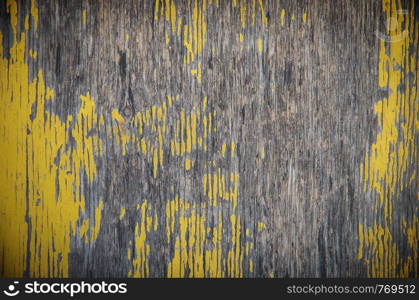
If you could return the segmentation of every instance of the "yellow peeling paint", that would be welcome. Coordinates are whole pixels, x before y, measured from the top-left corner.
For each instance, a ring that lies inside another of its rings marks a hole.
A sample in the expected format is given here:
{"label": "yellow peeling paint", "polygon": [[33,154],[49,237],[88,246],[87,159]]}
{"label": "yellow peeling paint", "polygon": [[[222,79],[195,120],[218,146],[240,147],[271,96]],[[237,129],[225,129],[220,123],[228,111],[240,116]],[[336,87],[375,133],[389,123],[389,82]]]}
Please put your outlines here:
{"label": "yellow peeling paint", "polygon": [[38,25],[38,9],[36,5],[36,1],[35,0],[31,0],[31,6],[30,13],[33,20],[34,28],[35,31],[37,31]]}
{"label": "yellow peeling paint", "polygon": [[84,238],[84,242],[87,243],[89,242],[89,237],[87,233],[88,233],[90,228],[89,219],[84,219],[80,228],[80,237],[83,238]]}
{"label": "yellow peeling paint", "polygon": [[265,228],[266,230],[266,224],[262,222],[258,222],[258,232],[262,232]]}
{"label": "yellow peeling paint", "polygon": [[[158,20],[159,16],[159,10],[165,17],[165,21],[169,23],[171,27],[171,34],[176,35],[178,39],[182,39],[186,52],[184,59],[185,66],[196,62],[197,67],[190,70],[191,75],[196,77],[199,83],[202,81],[201,59],[200,57],[203,52],[204,46],[206,42],[207,26],[205,21],[206,1],[203,2],[196,0],[188,2],[188,6],[192,13],[192,18],[186,23],[182,25],[182,19],[177,17],[177,11],[176,6],[173,0],[166,0],[162,2],[156,0],[154,15],[155,20]],[[165,34],[167,44],[169,44],[171,39],[167,30]]]}
{"label": "yellow peeling paint", "polygon": [[305,23],[307,22],[307,13],[303,13],[302,19],[304,24]]}
{"label": "yellow peeling paint", "polygon": [[[165,29],[165,40],[168,45],[171,41],[170,33],[182,42],[186,53],[183,58],[184,64],[190,67],[190,74],[197,79],[198,83],[202,83],[203,72],[202,67],[202,55],[206,44],[207,26],[205,15],[207,10],[207,0],[202,1],[194,0],[188,1],[188,8],[191,14],[191,18],[188,18],[183,24],[183,19],[177,16],[178,12],[174,0],[156,0],[154,7],[154,19],[158,20],[160,16],[164,17],[164,21],[171,27],[171,32]],[[257,11],[259,9],[261,23],[265,26],[269,24],[262,0],[258,0],[258,6],[256,6],[256,0],[253,0],[252,7],[252,26],[255,26],[255,22]],[[247,21],[247,0],[241,0],[239,6],[237,1],[233,0],[233,8],[240,6],[240,21],[243,29],[245,29]],[[240,42],[244,42],[244,34],[240,32],[239,37]],[[218,9],[218,1],[215,1],[216,7]],[[209,5],[213,5],[213,1],[209,1]]]}
{"label": "yellow peeling paint", "polygon": [[125,208],[121,208],[120,215],[119,214],[119,218],[121,221],[124,217],[126,213],[126,209]]}
{"label": "yellow peeling paint", "polygon": [[190,159],[186,159],[185,162],[185,168],[186,170],[190,170],[191,166],[191,160]]}
{"label": "yellow peeling paint", "polygon": [[[246,252],[240,241],[243,231],[238,213],[239,173],[229,172],[217,167],[214,173],[205,174],[202,180],[204,195],[208,197],[208,205],[204,203],[198,205],[195,201],[181,199],[179,195],[165,204],[163,225],[157,217],[157,210],[144,202],[140,205],[142,213],[140,220],[136,227],[134,240],[135,250],[128,249],[128,256],[133,265],[128,275],[139,277],[150,277],[149,266],[149,259],[150,245],[148,241],[149,232],[153,228],[157,229],[159,225],[166,226],[167,243],[173,245],[173,251],[168,267],[167,277],[183,277],[187,275],[191,277],[222,277],[226,276],[241,277],[246,267],[249,272],[253,272],[253,263],[245,266],[244,257],[252,254],[248,251],[254,246],[246,242]],[[170,141],[171,154],[185,158],[185,169],[190,170],[195,160],[185,156],[195,150],[201,149],[207,139],[200,135],[202,131],[210,134],[212,128],[216,128],[215,121],[216,112],[208,111],[207,98],[204,98],[198,107],[187,113],[183,108],[176,116],[171,109],[166,110],[176,121],[175,138]],[[205,215],[207,210],[213,211],[217,217],[217,224],[214,228]],[[222,219],[221,209],[232,215],[230,225],[224,226]],[[223,258],[222,251],[226,246],[229,250],[229,259]],[[231,152],[234,157],[236,144],[231,141]],[[164,119],[156,108],[158,121]],[[174,97],[167,97],[170,108]],[[147,127],[153,128],[151,121]],[[227,148],[227,143],[219,149]],[[154,214],[154,218],[147,217]],[[151,116],[152,121],[157,119]],[[154,176],[159,175],[155,171]],[[199,125],[204,126],[199,129]]]}
{"label": "yellow peeling paint", "polygon": [[[89,136],[90,127],[98,123],[93,100],[88,94],[80,98],[80,109],[76,116],[68,116],[63,120],[45,109],[46,101],[53,101],[54,91],[46,87],[43,74],[40,69],[29,83],[29,68],[25,61],[26,45],[26,32],[17,32],[17,5],[15,1],[7,0],[7,11],[11,16],[11,23],[14,36],[14,43],[10,50],[10,58],[6,59],[2,47],[2,36],[0,32],[0,95],[2,103],[0,110],[1,119],[0,126],[1,137],[0,142],[0,151],[5,154],[0,157],[0,178],[3,199],[0,204],[1,223],[0,230],[0,257],[8,257],[2,262],[4,276],[21,277],[27,270],[32,277],[68,277],[68,255],[70,251],[70,238],[80,232],[85,235],[90,222],[86,218],[84,195],[80,191],[80,183],[85,175],[91,185],[96,173],[95,157],[96,146],[100,144],[96,136]],[[31,6],[31,14],[36,29],[38,18],[38,11],[33,0]],[[100,211],[95,214],[95,234],[99,231]],[[68,147],[70,136],[74,141],[73,147]]]}
{"label": "yellow peeling paint", "polygon": [[27,16],[29,15],[25,16],[24,27],[24,28],[27,32],[29,29],[29,16]]}
{"label": "yellow peeling paint", "polygon": [[260,151],[260,156],[262,160],[265,159],[265,147],[261,146]]}
{"label": "yellow peeling paint", "polygon": [[30,58],[31,57],[34,59],[36,59],[37,55],[37,51],[35,51],[31,49],[29,51]]}
{"label": "yellow peeling paint", "polygon": [[247,11],[246,6],[247,0],[241,0],[240,7],[240,16],[242,28],[245,28],[246,26]]}
{"label": "yellow peeling paint", "polygon": [[[388,95],[374,104],[374,111],[377,116],[378,124],[378,133],[370,149],[365,155],[364,162],[360,166],[360,176],[363,181],[365,191],[369,189],[375,192],[376,197],[375,212],[383,214],[383,218],[372,225],[359,224],[358,237],[359,244],[358,257],[366,262],[368,269],[368,275],[372,277],[397,277],[418,276],[418,269],[417,216],[413,215],[410,220],[405,220],[404,236],[410,249],[408,257],[401,257],[393,236],[395,228],[393,224],[393,202],[398,200],[401,192],[409,186],[415,179],[416,173],[409,170],[410,166],[414,166],[417,155],[415,144],[415,138],[418,129],[417,114],[419,110],[419,104],[416,99],[418,82],[414,83],[404,78],[410,72],[417,73],[419,66],[417,55],[409,52],[411,46],[418,46],[419,21],[414,18],[414,1],[411,2],[413,8],[406,14],[399,14],[398,2],[393,0],[382,0],[383,12],[387,19],[398,23],[386,29],[386,35],[391,40],[380,39],[380,57],[378,83],[380,87],[388,89]],[[404,90],[398,89],[404,83]],[[408,30],[415,25],[415,30]],[[412,233],[417,234],[412,239]]]}
{"label": "yellow peeling paint", "polygon": [[147,211],[151,209],[148,204],[146,200],[144,200],[140,207],[141,209],[140,224],[136,223],[135,234],[135,240],[134,244],[135,246],[135,250],[133,256],[133,265],[129,275],[133,277],[149,277],[149,265],[147,260],[150,253],[150,246],[147,242],[147,221],[150,222],[150,219],[146,217]]}
{"label": "yellow peeling paint", "polygon": [[266,14],[264,10],[263,4],[263,0],[259,0],[259,5],[261,17],[262,23],[264,25],[268,25],[268,20]]}
{"label": "yellow peeling paint", "polygon": [[231,142],[231,157],[233,158],[235,154],[235,150],[236,146],[235,142]]}
{"label": "yellow peeling paint", "polygon": [[225,157],[226,149],[227,149],[227,145],[224,143],[223,142],[221,149],[221,153],[223,157]]}
{"label": "yellow peeling paint", "polygon": [[[414,216],[411,226],[409,228],[406,224],[402,231],[407,236],[407,244],[412,250],[412,254],[405,258],[400,255],[399,250],[388,225],[382,226],[376,223],[372,226],[364,227],[361,223],[359,226],[359,240],[358,259],[364,259],[368,265],[368,277],[375,277],[393,278],[398,277],[409,277],[412,272],[417,275],[418,269],[418,252],[417,248],[419,240],[418,239],[418,234],[419,226],[418,217]],[[371,249],[371,255],[364,256],[364,249]]]}
{"label": "yellow peeling paint", "polygon": [[103,207],[103,201],[100,201],[98,206],[96,207],[95,212],[95,222],[92,234],[92,239],[94,242],[97,238],[100,230],[101,220],[101,214]]}
{"label": "yellow peeling paint", "polygon": [[[189,277],[201,278],[206,277],[218,278],[227,276],[234,277],[239,277],[243,276],[244,262],[243,264],[244,250],[240,245],[240,240],[243,235],[240,219],[234,213],[231,215],[229,227],[231,228],[230,235],[225,241],[227,232],[223,222],[221,212],[216,213],[216,225],[211,226],[206,217],[206,214],[201,214],[198,205],[194,202],[189,202],[177,197],[166,204],[166,218],[167,234],[169,242],[174,244],[174,253],[168,267],[168,277],[186,277],[187,269],[189,272]],[[229,247],[228,260],[224,259],[222,254],[223,244],[229,242]]]}
{"label": "yellow peeling paint", "polygon": [[263,44],[262,39],[257,39],[257,44],[258,52],[261,53],[262,53],[263,49]]}
{"label": "yellow peeling paint", "polygon": [[284,25],[285,21],[285,11],[286,10],[282,9],[280,18],[281,20],[281,25]]}
{"label": "yellow peeling paint", "polygon": [[114,109],[111,114],[113,122],[113,135],[117,144],[118,144],[120,148],[123,155],[127,154],[129,144],[132,138],[130,134],[126,131],[125,126],[125,120],[118,110]]}
{"label": "yellow peeling paint", "polygon": [[122,124],[125,122],[124,118],[122,116],[119,112],[119,111],[115,109],[113,110],[112,111],[112,118],[118,122]]}
{"label": "yellow peeling paint", "polygon": [[155,4],[154,19],[157,20],[158,20],[159,10],[160,5],[158,4],[160,4],[160,0],[155,0]]}
{"label": "yellow peeling paint", "polygon": [[199,61],[197,68],[195,69],[191,69],[191,75],[196,77],[198,82],[200,83],[202,80],[202,75],[201,64]]}
{"label": "yellow peeling paint", "polygon": [[227,201],[231,201],[234,209],[237,207],[239,184],[239,174],[237,173],[225,174],[224,174],[219,167],[217,172],[213,173],[204,174],[203,179],[203,191],[208,197],[210,205],[217,206],[219,201],[223,200]]}
{"label": "yellow peeling paint", "polygon": [[171,1],[170,8],[170,18],[172,26],[172,31],[175,32],[176,28],[176,6],[175,6],[173,1]]}

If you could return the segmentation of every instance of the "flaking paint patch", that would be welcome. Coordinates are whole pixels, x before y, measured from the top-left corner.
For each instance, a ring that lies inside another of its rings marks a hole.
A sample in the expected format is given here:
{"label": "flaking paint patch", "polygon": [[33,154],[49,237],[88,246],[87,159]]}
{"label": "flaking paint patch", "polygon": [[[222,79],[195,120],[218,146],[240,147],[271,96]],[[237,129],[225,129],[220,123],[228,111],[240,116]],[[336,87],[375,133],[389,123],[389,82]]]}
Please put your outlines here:
{"label": "flaking paint patch", "polygon": [[85,8],[82,12],[82,21],[83,25],[86,25],[87,23],[87,11]]}
{"label": "flaking paint patch", "polygon": [[[207,25],[205,15],[209,5],[213,5],[213,8],[219,8],[219,1],[210,1],[204,0],[200,1],[196,0],[188,1],[188,9],[191,13],[191,18],[186,20],[178,16],[178,12],[174,0],[156,0],[154,6],[154,18],[157,22],[160,16],[171,29],[165,31],[165,38],[166,44],[169,44],[172,38],[175,38],[182,42],[185,49],[184,64],[189,68],[191,76],[197,79],[198,83],[202,83],[203,75],[203,68],[202,56],[207,40]],[[232,5],[234,9],[239,7],[240,11],[240,20],[243,30],[245,30],[247,22],[254,28],[256,17],[259,14],[262,25],[266,28],[269,22],[262,0],[253,0],[251,6],[251,23],[247,21],[247,10],[248,1],[241,0],[239,5],[237,0],[233,0]],[[244,32],[239,32],[239,38],[240,42],[244,42]]]}
{"label": "flaking paint patch", "polygon": [[[358,231],[359,248],[358,253],[358,259],[362,259],[366,262],[368,269],[368,275],[372,277],[399,277],[418,276],[418,232],[417,209],[409,220],[404,220],[404,227],[402,233],[410,253],[407,257],[400,256],[393,234],[395,227],[393,223],[393,211],[394,201],[398,200],[400,193],[416,180],[416,173],[410,170],[417,162],[417,153],[415,141],[419,126],[417,115],[419,104],[417,100],[419,81],[413,82],[405,79],[405,74],[412,73],[416,74],[419,68],[417,53],[419,30],[419,21],[414,19],[415,1],[411,1],[411,10],[406,14],[399,14],[399,2],[392,0],[382,0],[382,6],[386,19],[398,23],[393,26],[387,28],[386,36],[398,38],[388,42],[383,39],[380,40],[379,87],[388,89],[388,95],[374,104],[374,111],[377,116],[378,124],[380,129],[375,141],[366,155],[364,161],[360,166],[360,175],[363,180],[364,190],[370,189],[376,193],[376,201],[375,210],[383,213],[383,220],[372,225],[359,224]],[[399,88],[402,84],[406,85],[404,89]],[[411,47],[417,51],[410,52]]]}
{"label": "flaking paint patch", "polygon": [[[81,96],[79,113],[74,118],[70,114],[64,122],[57,116],[45,109],[46,101],[54,101],[54,91],[45,85],[43,73],[40,69],[31,82],[28,82],[29,68],[25,56],[27,52],[26,37],[27,32],[17,32],[17,3],[12,0],[7,0],[7,11],[10,15],[12,29],[14,36],[14,43],[10,50],[10,58],[6,59],[2,47],[2,33],[0,33],[0,95],[2,102],[0,110],[1,119],[0,126],[1,130],[0,149],[6,155],[0,156],[0,180],[3,200],[0,205],[1,220],[0,233],[0,253],[3,276],[21,277],[26,272],[33,277],[68,277],[70,245],[70,239],[80,231],[85,236],[90,222],[94,224],[93,241],[97,235],[100,224],[100,211],[96,213],[94,222],[85,219],[85,200],[80,188],[81,177],[86,176],[89,183],[93,182],[96,172],[95,157],[96,147],[99,143],[96,136],[89,136],[90,125],[96,122],[95,104],[88,92],[86,96]],[[37,30],[38,14],[35,1],[31,1],[31,15],[34,21],[34,30]],[[70,136],[75,142],[72,147],[68,147]]]}
{"label": "flaking paint patch", "polygon": [[[215,162],[211,163],[216,171],[204,174],[202,190],[208,201],[200,206],[191,199],[182,199],[178,196],[167,202],[164,213],[166,217],[163,224],[157,217],[156,208],[144,201],[137,206],[142,209],[131,245],[127,250],[127,255],[132,264],[132,268],[127,275],[137,277],[150,277],[149,263],[150,244],[148,240],[153,227],[166,226],[168,244],[172,244],[174,248],[168,268],[167,277],[242,277],[244,268],[253,269],[253,264],[244,264],[245,251],[244,247],[240,241],[244,234],[238,210],[239,190],[239,174],[216,167]],[[216,112],[208,109],[206,97],[188,112],[182,108],[174,110],[173,102],[183,100],[178,97],[169,97],[160,105],[156,105],[137,114],[133,121],[133,128],[121,127],[122,134],[128,136],[129,144],[120,144],[125,148],[141,152],[153,161],[153,177],[159,177],[158,167],[163,165],[161,157],[166,156],[165,152],[173,156],[184,158],[186,172],[190,170],[195,161],[190,154],[196,151],[207,151],[207,144],[210,140],[212,132],[217,129]],[[235,159],[236,142],[225,142],[220,147],[220,156],[227,159],[227,152],[232,156],[228,159]],[[120,124],[126,124],[124,117],[114,110],[112,118]],[[209,213],[217,215],[217,225],[215,229],[206,217]],[[150,131],[159,133],[159,138],[151,141],[143,133]],[[166,130],[168,118],[174,122],[174,136]],[[222,211],[229,214],[230,222],[225,227],[222,223]],[[151,153],[143,150],[138,144],[140,140],[145,147],[153,149]],[[221,251],[226,248],[230,249],[227,258],[223,258]],[[154,218],[148,217],[154,214]],[[206,237],[210,234],[210,240]]]}
{"label": "flaking paint patch", "polygon": [[34,28],[35,32],[37,31],[38,25],[38,9],[36,5],[36,0],[31,0],[31,6],[30,13],[33,20]]}
{"label": "flaking paint patch", "polygon": [[257,39],[257,48],[259,53],[261,54],[263,51],[263,43],[262,39]]}
{"label": "flaking paint patch", "polygon": [[[147,232],[150,232],[151,228],[151,223],[153,219],[147,216],[147,212],[152,208],[145,199],[142,204],[138,206],[140,213],[140,221],[136,225],[135,229],[134,246],[134,250],[133,257],[129,254],[128,256],[132,261],[132,270],[129,271],[128,275],[132,277],[147,277],[150,275],[149,270],[148,257],[150,253],[150,246],[147,242]],[[131,253],[130,247],[127,252]]]}
{"label": "flaking paint patch", "polygon": [[38,58],[37,57],[37,51],[35,51],[31,49],[30,48],[29,53],[30,57],[34,59]]}
{"label": "flaking paint patch", "polygon": [[190,72],[200,83],[202,79],[201,56],[206,42],[207,26],[205,19],[205,12],[207,9],[207,0],[201,1],[196,0],[188,2],[188,7],[191,12],[191,19],[184,22],[184,20],[177,16],[177,10],[174,0],[168,0],[162,1],[160,0],[156,0],[154,8],[154,17],[157,21],[161,15],[164,20],[169,25],[170,29],[166,31],[166,42],[168,45],[171,39],[170,34],[174,35],[177,39],[181,40],[186,51],[184,58],[184,64],[191,67]]}
{"label": "flaking paint patch", "polygon": [[285,24],[285,9],[282,9],[281,12],[280,21],[282,26],[283,25]]}
{"label": "flaking paint patch", "polygon": [[119,214],[119,218],[121,221],[124,217],[126,213],[126,209],[125,208],[121,208],[120,215]]}
{"label": "flaking paint patch", "polygon": [[[172,244],[174,249],[168,267],[167,277],[242,277],[245,269],[253,273],[253,263],[245,263],[244,258],[252,254],[253,245],[240,243],[245,235],[238,209],[239,193],[239,173],[231,172],[217,166],[215,162],[208,162],[207,169],[211,166],[215,171],[204,174],[202,180],[202,192],[208,199],[206,203],[199,204],[191,199],[182,199],[178,196],[167,202],[164,212],[165,219],[158,219],[156,208],[145,200],[137,205],[140,213],[131,245],[127,250],[127,257],[133,266],[127,275],[137,277],[150,277],[150,237],[159,226],[166,227],[167,247]],[[132,122],[133,126],[122,126],[128,122],[115,109],[112,114],[112,119],[116,122],[121,136],[127,136],[126,140],[115,136],[115,140],[124,150],[120,152],[124,155],[136,150],[150,159],[153,165],[153,175],[156,179],[160,175],[159,168],[163,166],[162,158],[169,154],[184,159],[185,170],[189,171],[195,163],[195,156],[190,154],[199,151],[207,151],[207,145],[211,139],[211,135],[218,126],[216,111],[209,110],[206,96],[188,112],[183,108],[174,109],[173,101],[182,102],[182,98],[169,96],[161,104],[153,106],[137,113]],[[232,160],[236,159],[236,142],[224,142],[219,146],[220,158]],[[217,226],[213,226],[207,216],[217,215]],[[167,131],[168,120],[174,123],[174,133]],[[150,140],[150,136],[144,134],[151,131],[157,134],[154,140]],[[228,214],[228,224],[223,224],[223,215]],[[226,258],[222,254],[222,249],[229,249]]]}

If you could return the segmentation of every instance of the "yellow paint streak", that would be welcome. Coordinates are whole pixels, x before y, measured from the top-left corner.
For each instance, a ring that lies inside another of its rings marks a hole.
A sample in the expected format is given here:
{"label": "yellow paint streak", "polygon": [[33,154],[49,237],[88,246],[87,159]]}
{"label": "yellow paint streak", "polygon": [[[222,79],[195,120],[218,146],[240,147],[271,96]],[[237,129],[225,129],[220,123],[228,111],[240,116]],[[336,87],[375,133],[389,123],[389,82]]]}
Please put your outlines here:
{"label": "yellow paint streak", "polygon": [[24,25],[25,30],[28,31],[29,29],[29,16],[25,16],[25,20]]}
{"label": "yellow paint streak", "polygon": [[[206,1],[200,1],[196,0],[188,2],[188,6],[192,13],[192,17],[186,24],[182,24],[182,19],[177,16],[177,11],[176,6],[173,0],[166,0],[162,3],[164,7],[160,7],[160,1],[156,0],[155,7],[154,17],[157,21],[159,17],[159,11],[164,12],[165,17],[165,21],[170,23],[171,29],[171,34],[176,35],[178,39],[183,40],[183,46],[185,47],[186,53],[184,57],[184,63],[188,66],[195,62],[196,62],[196,67],[190,70],[191,75],[195,77],[200,84],[202,81],[202,74],[201,59],[200,57],[203,52],[206,42],[207,26],[205,21]],[[171,40],[167,30],[165,34],[166,43],[169,44]]]}
{"label": "yellow paint streak", "polygon": [[266,230],[266,224],[262,222],[258,222],[258,232],[262,232],[265,228]]}
{"label": "yellow paint streak", "polygon": [[96,207],[95,211],[95,215],[94,226],[92,234],[92,241],[95,241],[97,238],[100,230],[101,220],[101,214],[103,207],[103,201],[100,201],[98,206]]}
{"label": "yellow paint streak", "polygon": [[302,19],[304,24],[305,23],[307,22],[307,13],[303,13]]}
{"label": "yellow paint streak", "polygon": [[113,110],[112,111],[112,118],[118,122],[122,124],[125,122],[123,117],[122,116],[119,112],[119,111],[115,109]]}
{"label": "yellow paint streak", "polygon": [[35,0],[31,0],[31,6],[30,13],[33,20],[34,27],[35,31],[37,31],[38,25],[38,9],[36,5],[36,1]]}
{"label": "yellow paint streak", "polygon": [[126,130],[124,125],[125,121],[123,117],[119,112],[118,110],[114,109],[113,108],[111,115],[114,122],[113,129],[113,134],[115,138],[116,143],[120,146],[122,154],[124,156],[127,152],[128,146],[131,140],[131,136]]}
{"label": "yellow paint streak", "polygon": [[242,28],[245,28],[246,26],[246,19],[247,15],[246,8],[246,4],[247,0],[241,0],[240,5],[240,16]]}
{"label": "yellow paint streak", "polygon": [[85,8],[82,12],[82,21],[83,25],[86,25],[87,23],[87,12]]}
{"label": "yellow paint streak", "polygon": [[256,25],[255,24],[256,8],[256,0],[253,0],[252,3],[252,26]]}
{"label": "yellow paint streak", "polygon": [[171,1],[170,8],[170,19],[172,26],[172,32],[175,32],[176,28],[176,7],[173,1]]}
{"label": "yellow paint streak", "polygon": [[34,59],[37,57],[37,52],[31,49],[30,48],[29,53],[30,57]]}
{"label": "yellow paint streak", "polygon": [[155,178],[157,177],[158,163],[158,150],[156,149],[154,149],[153,162],[153,177]]}
{"label": "yellow paint streak", "polygon": [[17,14],[17,4],[15,0],[7,0],[6,5],[6,11],[10,16],[10,24],[12,28],[13,33],[16,38],[18,37],[17,30],[17,21],[18,23]]}
{"label": "yellow paint streak", "polygon": [[209,200],[210,205],[217,206],[218,202],[217,201],[223,200],[227,201],[231,201],[233,205],[233,209],[236,209],[237,205],[238,198],[239,182],[239,173],[231,173],[229,177],[227,175],[228,180],[227,182],[225,174],[224,176],[219,168],[218,171],[214,173],[210,173],[204,174],[203,179],[203,188],[204,194],[206,194]]}
{"label": "yellow paint streak", "polygon": [[226,149],[227,149],[227,145],[224,143],[223,142],[221,149],[221,153],[223,157],[225,157]]}
{"label": "yellow paint streak", "polygon": [[285,11],[286,10],[282,9],[280,18],[281,20],[281,25],[284,25],[285,23]]}
{"label": "yellow paint streak", "polygon": [[243,273],[242,264],[240,264],[241,259],[240,246],[241,228],[241,224],[240,217],[237,217],[234,213],[230,216],[232,235],[232,247],[229,251],[227,255],[229,270],[229,277],[243,277]]}
{"label": "yellow paint streak", "polygon": [[147,242],[147,229],[150,225],[150,218],[147,218],[147,211],[151,210],[151,206],[144,200],[140,207],[141,212],[140,223],[136,223],[134,242],[135,247],[132,264],[133,263],[132,269],[129,275],[133,277],[149,277],[149,270],[148,257],[150,253],[150,246]]}
{"label": "yellow paint streak", "polygon": [[90,228],[89,219],[84,219],[80,228],[80,237],[83,238],[84,238],[85,243],[87,243],[89,242],[89,238],[87,234]]}
{"label": "yellow paint streak", "polygon": [[191,70],[191,74],[192,76],[196,76],[196,77],[199,83],[200,82],[202,81],[202,75],[201,64],[199,61],[197,68]]}
{"label": "yellow paint streak", "polygon": [[[358,259],[364,259],[368,264],[368,276],[373,277],[390,278],[388,277],[402,278],[410,276],[413,271],[413,274],[417,274],[418,270],[418,253],[417,249],[418,243],[418,234],[419,226],[418,217],[414,216],[411,226],[404,228],[403,232],[407,237],[408,246],[412,249],[412,253],[406,259],[400,255],[397,245],[388,226],[382,226],[376,223],[374,225],[365,227],[361,224],[359,224],[359,240]],[[370,250],[370,255],[364,256],[364,249]]]}
{"label": "yellow paint streak", "polygon": [[187,158],[185,161],[185,168],[186,170],[190,170],[191,166],[191,160]]}
{"label": "yellow paint streak", "polygon": [[231,142],[231,157],[233,158],[235,154],[235,150],[236,146],[235,142]]}
{"label": "yellow paint streak", "polygon": [[262,53],[263,49],[263,43],[262,39],[257,39],[257,48],[259,53]]}
{"label": "yellow paint streak", "polygon": [[121,221],[124,217],[126,213],[126,209],[125,208],[121,208],[120,215],[119,214],[119,218]]}
{"label": "yellow paint streak", "polygon": [[259,0],[259,5],[261,16],[262,24],[264,25],[268,25],[268,20],[266,14],[264,10],[263,4],[263,0]]}
{"label": "yellow paint streak", "polygon": [[158,20],[159,10],[159,8],[160,0],[156,0],[155,2],[155,6],[154,19],[157,20]]}
{"label": "yellow paint streak", "polygon": [[47,94],[45,95],[45,99],[48,100],[52,100],[50,99],[54,98],[54,90],[49,88],[47,88]]}
{"label": "yellow paint streak", "polygon": [[243,257],[240,245],[240,240],[242,233],[240,219],[236,223],[236,214],[232,215],[232,230],[230,240],[229,260],[227,264],[222,255],[223,244],[227,241],[223,241],[223,233],[226,234],[223,225],[221,212],[216,214],[216,224],[211,227],[206,218],[206,215],[201,213],[197,204],[188,202],[177,196],[166,204],[166,227],[168,239],[174,246],[174,251],[173,256],[168,266],[168,272],[167,276],[171,278],[184,278],[189,270],[189,277],[200,278],[204,277],[219,278],[228,275],[232,277],[239,277],[243,276]]}
{"label": "yellow paint streak", "polygon": [[168,32],[165,32],[165,36],[166,44],[168,45],[170,43],[170,39],[169,34]]}

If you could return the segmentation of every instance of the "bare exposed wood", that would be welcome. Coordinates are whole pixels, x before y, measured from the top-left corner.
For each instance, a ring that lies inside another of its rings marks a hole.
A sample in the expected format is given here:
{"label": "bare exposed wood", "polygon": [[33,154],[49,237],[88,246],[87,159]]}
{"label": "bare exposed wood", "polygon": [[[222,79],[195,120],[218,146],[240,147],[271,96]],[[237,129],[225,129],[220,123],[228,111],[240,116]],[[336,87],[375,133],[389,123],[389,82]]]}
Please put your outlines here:
{"label": "bare exposed wood", "polygon": [[[1,1],[0,7],[2,54],[0,78],[2,153],[0,271],[1,276],[114,277],[418,277],[418,217],[418,42],[419,28],[418,5],[415,1],[291,1],[131,1]],[[392,16],[399,29],[385,27]]]}

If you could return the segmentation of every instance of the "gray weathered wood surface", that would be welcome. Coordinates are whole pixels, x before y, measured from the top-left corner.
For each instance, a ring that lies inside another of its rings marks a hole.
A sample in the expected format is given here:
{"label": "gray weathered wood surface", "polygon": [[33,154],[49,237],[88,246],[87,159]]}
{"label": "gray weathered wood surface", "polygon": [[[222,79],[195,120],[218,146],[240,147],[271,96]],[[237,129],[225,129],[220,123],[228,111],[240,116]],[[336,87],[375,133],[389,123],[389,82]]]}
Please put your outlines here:
{"label": "gray weathered wood surface", "polygon": [[[63,147],[49,159],[58,165],[55,192],[60,194],[59,171],[64,153],[77,160],[76,148],[94,135],[94,178],[90,181],[86,164],[80,168],[80,176],[74,184],[74,192],[84,196],[84,212],[79,207],[74,232],[67,223],[64,232],[71,241],[68,253],[63,251],[49,261],[34,262],[29,257],[39,255],[30,243],[40,236],[52,242],[61,232],[42,232],[30,208],[22,224],[28,224],[26,259],[21,274],[6,264],[8,250],[3,250],[0,272],[3,276],[125,277],[130,276],[163,277],[213,276],[222,277],[367,277],[418,276],[418,174],[417,89],[418,81],[418,4],[413,1],[396,1],[398,9],[406,9],[410,21],[399,25],[409,29],[409,51],[403,53],[403,59],[414,65],[409,70],[400,66],[410,84],[402,80],[398,92],[379,84],[381,46],[392,57],[391,43],[382,44],[375,31],[386,33],[384,1],[287,1],[221,1],[187,1],[160,1],[158,10],[155,1],[57,1],[37,1],[39,27],[34,30],[34,18],[30,16],[26,39],[25,60],[29,68],[29,83],[42,69],[45,85],[54,91],[53,99],[45,102],[45,110],[67,124],[69,115],[76,119],[82,105],[80,96],[89,94],[95,104],[96,119],[85,119],[88,131],[79,139],[68,129]],[[380,183],[392,208],[392,221],[387,220],[379,192],[360,170],[382,131],[379,119],[391,119],[389,115],[376,113],[373,106],[393,93],[404,94],[403,87],[411,93],[397,101],[404,101],[393,130],[402,132],[387,152],[398,155],[403,147],[408,150],[400,160],[387,162],[390,173]],[[12,59],[8,51],[15,42],[7,1],[1,0],[0,5],[3,59]],[[31,15],[31,1],[17,1],[18,31],[24,31],[25,16]],[[225,178],[217,182],[218,195],[208,196],[208,179],[215,175]],[[189,50],[185,46],[184,24],[198,37]],[[76,201],[68,198],[50,199],[28,195],[28,203],[35,202]],[[192,124],[192,114],[197,118],[196,141],[192,140],[186,123]],[[68,206],[38,213],[65,216]],[[167,110],[164,123],[157,114],[164,105]],[[179,141],[180,155],[172,147],[172,139]],[[68,271],[59,263],[68,254]],[[225,200],[219,188],[231,191]],[[88,233],[84,232],[83,220],[89,220]],[[36,59],[28,55],[30,48],[37,52]],[[196,56],[185,64],[189,51]],[[199,21],[194,29],[194,7]],[[236,183],[238,196],[236,204],[233,196]],[[397,181],[396,187],[388,187],[393,179]],[[148,151],[141,149],[143,137]],[[148,109],[151,121],[145,124]],[[39,271],[46,262],[48,271]],[[2,213],[12,213],[5,205]],[[199,36],[204,39],[200,52]],[[174,21],[171,6],[176,6]],[[12,201],[4,195],[1,201]],[[31,190],[29,179],[25,189]]]}

